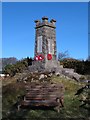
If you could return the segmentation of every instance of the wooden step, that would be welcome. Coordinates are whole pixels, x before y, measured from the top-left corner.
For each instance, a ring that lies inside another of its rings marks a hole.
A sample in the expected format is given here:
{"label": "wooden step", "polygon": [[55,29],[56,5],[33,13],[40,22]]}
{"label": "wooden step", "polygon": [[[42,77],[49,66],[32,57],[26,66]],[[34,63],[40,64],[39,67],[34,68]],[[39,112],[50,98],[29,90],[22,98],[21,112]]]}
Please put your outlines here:
{"label": "wooden step", "polygon": [[55,99],[56,101],[57,96],[55,95],[50,96],[52,95],[49,96],[39,96],[41,95],[33,97],[31,96],[27,96],[23,99],[30,100],[48,100]]}
{"label": "wooden step", "polygon": [[45,88],[39,88],[35,87],[37,88],[27,88],[26,91],[34,91],[43,90],[47,91],[45,90],[54,90],[52,91],[57,90],[62,90],[59,88],[47,88],[49,87]]}
{"label": "wooden step", "polygon": [[47,96],[51,95],[55,95],[59,96],[63,95],[63,94],[57,91],[52,91],[54,92],[30,92],[26,93],[25,97],[26,96],[32,96],[43,95],[41,96],[47,95],[45,96],[49,95]]}
{"label": "wooden step", "polygon": [[52,107],[57,106],[58,106],[58,103],[56,101],[48,100],[49,101],[45,100],[47,101],[23,101],[22,100],[21,105],[26,106],[54,106]]}

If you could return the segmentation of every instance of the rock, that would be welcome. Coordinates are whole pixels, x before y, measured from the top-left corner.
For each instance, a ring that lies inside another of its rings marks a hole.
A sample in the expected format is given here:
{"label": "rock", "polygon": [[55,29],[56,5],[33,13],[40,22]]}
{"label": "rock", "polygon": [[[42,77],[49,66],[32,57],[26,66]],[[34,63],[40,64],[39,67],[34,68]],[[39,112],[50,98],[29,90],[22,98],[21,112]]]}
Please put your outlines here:
{"label": "rock", "polygon": [[82,75],[80,75],[77,73],[72,73],[68,72],[68,73],[63,74],[68,77],[77,81],[79,81],[79,80],[81,76]]}
{"label": "rock", "polygon": [[62,70],[62,74],[66,77],[73,79],[77,81],[79,81],[79,80],[81,76],[80,74],[74,72],[74,69],[63,68]]}
{"label": "rock", "polygon": [[63,74],[61,74],[60,77],[63,78],[66,76]]}
{"label": "rock", "polygon": [[23,78],[24,81],[28,80],[27,79],[27,77]]}
{"label": "rock", "polygon": [[44,75],[45,78],[47,78],[47,75]]}
{"label": "rock", "polygon": [[50,73],[49,72],[48,77],[51,77],[52,75],[52,73]]}
{"label": "rock", "polygon": [[33,81],[35,79],[33,78],[30,80]]}
{"label": "rock", "polygon": [[73,75],[73,79],[77,80],[78,82],[80,79],[81,75],[77,74],[79,73],[74,73]]}
{"label": "rock", "polygon": [[26,83],[28,82],[24,81],[22,82]]}
{"label": "rock", "polygon": [[21,80],[17,79],[17,82],[21,82]]}
{"label": "rock", "polygon": [[35,72],[36,71],[40,72],[44,70],[45,68],[44,63],[40,61],[34,61],[32,66],[29,66],[28,69],[30,72]]}
{"label": "rock", "polygon": [[24,70],[23,73],[19,73],[15,75],[15,80],[16,78],[17,82],[29,81],[38,80],[43,80],[41,79],[45,80],[49,78],[50,80],[50,77],[54,74],[57,76],[63,77],[69,79],[69,78],[73,79],[77,81],[79,81],[79,80],[81,76],[82,75],[78,75],[80,74],[74,72],[74,69],[63,68],[63,66],[59,66],[61,65],[56,61],[49,61],[45,64],[44,62],[38,61],[34,61],[34,62],[30,67],[29,65],[28,70]]}
{"label": "rock", "polygon": [[63,75],[64,74],[74,73],[74,69],[63,68],[62,71]]}
{"label": "rock", "polygon": [[44,74],[41,74],[39,78],[39,80],[44,79],[45,78]]}
{"label": "rock", "polygon": [[87,77],[84,75],[83,74],[80,78],[80,80],[87,80]]}
{"label": "rock", "polygon": [[66,78],[67,79],[69,80],[70,79],[67,75]]}
{"label": "rock", "polygon": [[51,70],[51,71],[54,75],[56,71],[56,68],[53,67]]}
{"label": "rock", "polygon": [[63,68],[63,65],[60,65],[61,68]]}
{"label": "rock", "polygon": [[60,73],[58,72],[55,73],[56,76],[60,76]]}

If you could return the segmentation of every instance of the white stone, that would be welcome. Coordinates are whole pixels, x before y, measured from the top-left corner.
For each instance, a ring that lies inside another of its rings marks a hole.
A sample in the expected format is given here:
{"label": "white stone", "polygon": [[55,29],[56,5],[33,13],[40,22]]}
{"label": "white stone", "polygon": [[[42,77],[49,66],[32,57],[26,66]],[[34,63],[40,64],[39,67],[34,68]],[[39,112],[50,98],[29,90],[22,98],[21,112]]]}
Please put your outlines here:
{"label": "white stone", "polygon": [[0,77],[5,77],[7,75],[3,74],[0,74]]}
{"label": "white stone", "polygon": [[60,73],[58,72],[54,74],[57,76],[60,76]]}
{"label": "white stone", "polygon": [[47,75],[44,75],[45,78],[47,78]]}
{"label": "white stone", "polygon": [[52,73],[48,74],[48,77],[51,77],[52,75]]}
{"label": "white stone", "polygon": [[39,78],[40,81],[42,79],[45,78],[44,74],[41,74]]}
{"label": "white stone", "polygon": [[35,79],[33,78],[30,80],[33,81]]}
{"label": "white stone", "polygon": [[25,80],[24,83],[27,83]]}

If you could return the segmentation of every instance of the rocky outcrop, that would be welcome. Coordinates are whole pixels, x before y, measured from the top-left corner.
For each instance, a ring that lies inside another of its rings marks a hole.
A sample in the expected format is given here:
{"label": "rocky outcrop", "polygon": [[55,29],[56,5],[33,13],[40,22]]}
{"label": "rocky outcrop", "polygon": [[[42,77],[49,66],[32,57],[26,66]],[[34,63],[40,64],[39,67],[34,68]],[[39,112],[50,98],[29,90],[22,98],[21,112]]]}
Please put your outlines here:
{"label": "rocky outcrop", "polygon": [[68,77],[77,81],[79,81],[81,77],[81,75],[77,73],[74,72],[74,69],[70,69],[64,68],[62,70],[62,74],[63,74]]}
{"label": "rocky outcrop", "polygon": [[79,81],[81,77],[81,75],[77,73],[74,72],[74,69],[63,68],[63,67],[59,65],[58,61],[53,61],[46,63],[39,61],[34,61],[32,65],[27,68],[29,69],[25,71],[22,73],[17,73],[19,74],[15,75],[15,77],[19,82],[22,81],[26,82],[28,81],[32,82],[31,81],[41,80],[39,81],[48,81],[48,77],[50,81],[50,79],[53,74],[57,76],[61,76],[62,78],[62,76],[68,79],[73,79],[77,81]]}

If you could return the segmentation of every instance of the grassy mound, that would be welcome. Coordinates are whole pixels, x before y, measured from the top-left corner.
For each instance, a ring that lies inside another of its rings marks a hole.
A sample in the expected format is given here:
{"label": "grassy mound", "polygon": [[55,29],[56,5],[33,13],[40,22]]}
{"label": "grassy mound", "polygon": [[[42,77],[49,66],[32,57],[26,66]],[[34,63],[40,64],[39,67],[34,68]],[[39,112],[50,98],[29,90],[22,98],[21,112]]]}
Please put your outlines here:
{"label": "grassy mound", "polygon": [[58,83],[63,83],[65,88],[64,102],[64,106],[65,107],[61,108],[60,113],[57,113],[55,110],[51,109],[22,109],[19,111],[17,111],[17,108],[15,106],[16,102],[21,98],[18,96],[23,96],[25,93],[25,83],[16,83],[15,81],[8,84],[4,84],[2,94],[3,92],[2,110],[3,115],[3,119],[6,118],[4,119],[11,120],[16,120],[18,119],[23,120],[21,119],[28,120],[39,119],[44,120],[42,119],[46,120],[50,118],[60,118],[58,119],[63,118],[88,118],[88,110],[84,108],[79,107],[81,103],[80,103],[79,99],[81,99],[77,96],[75,96],[75,94],[79,88],[80,88],[86,85],[84,83],[80,83],[75,81],[71,79],[69,79],[63,78],[59,76],[55,76],[53,75],[51,79],[51,82]]}

